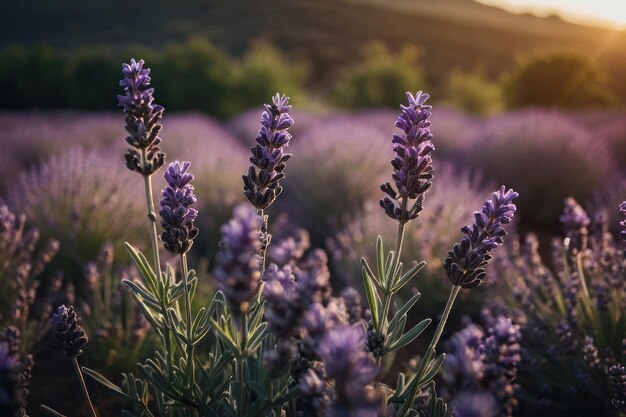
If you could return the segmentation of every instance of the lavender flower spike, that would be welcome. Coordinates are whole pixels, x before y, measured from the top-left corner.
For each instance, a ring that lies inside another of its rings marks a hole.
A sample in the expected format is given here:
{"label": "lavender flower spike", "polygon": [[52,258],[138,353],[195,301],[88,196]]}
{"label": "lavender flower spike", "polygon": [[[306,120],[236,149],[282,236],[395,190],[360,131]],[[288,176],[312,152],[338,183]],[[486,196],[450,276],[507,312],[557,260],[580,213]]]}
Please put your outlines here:
{"label": "lavender flower spike", "polygon": [[165,181],[169,184],[162,192],[163,198],[160,203],[161,207],[160,213],[162,226],[164,230],[161,236],[164,245],[167,250],[176,254],[184,254],[192,247],[194,238],[198,235],[198,228],[195,227],[194,222],[198,214],[197,210],[191,207],[197,200],[194,194],[194,188],[191,182],[195,177],[188,170],[192,163],[175,161],[170,163],[164,175]]}
{"label": "lavender flower spike", "polygon": [[257,144],[251,149],[252,155],[249,160],[252,164],[249,168],[248,174],[243,176],[244,186],[244,194],[258,210],[268,208],[282,191],[279,181],[285,177],[284,170],[286,166],[286,162],[292,155],[284,152],[284,148],[288,146],[291,136],[288,130],[295,122],[288,113],[292,107],[288,104],[289,98],[277,93],[272,99],[272,105],[265,105],[265,110],[262,114],[261,121],[261,127],[256,138]]}
{"label": "lavender flower spike", "polygon": [[259,250],[261,246],[260,231],[262,221],[253,208],[245,205],[241,205],[235,208],[233,218],[221,228],[220,251],[217,255],[217,265],[215,273],[218,287],[224,294],[230,306],[232,313],[236,316],[246,313],[249,307],[249,303],[258,291],[261,278]]}
{"label": "lavender flower spike", "polygon": [[503,243],[503,237],[507,234],[502,225],[507,224],[513,219],[516,207],[512,202],[519,194],[511,189],[507,191],[503,185],[498,191],[493,193],[492,199],[486,201],[482,210],[474,213],[475,224],[464,226],[461,230],[466,236],[459,243],[455,243],[444,262],[444,268],[448,277],[454,285],[458,285],[464,288],[471,288],[480,284],[487,276],[485,267],[491,258],[489,252]]}
{"label": "lavender flower spike", "polygon": [[[619,232],[619,236],[621,237],[624,242],[626,242],[626,219],[625,219],[618,224],[622,226],[622,230]],[[623,202],[623,203],[619,205],[619,211],[621,211],[623,216],[626,216],[626,201]],[[626,255],[626,251],[624,251],[625,256]]]}
{"label": "lavender flower spike", "polygon": [[58,306],[57,313],[53,314],[52,322],[56,330],[56,337],[59,343],[55,347],[64,351],[69,358],[75,358],[82,353],[82,347],[86,344],[88,340],[84,331],[78,323],[78,318],[72,305],[68,308],[64,305]]}
{"label": "lavender flower spike", "polygon": [[[431,106],[424,104],[430,95],[418,91],[415,96],[408,92],[406,94],[409,102],[408,106],[401,105],[402,112],[395,123],[396,127],[402,130],[403,134],[394,134],[392,140],[395,157],[391,162],[394,170],[392,177],[395,184],[395,188],[389,183],[381,185],[381,190],[387,194],[380,202],[388,216],[399,221],[403,224],[417,217],[423,208],[424,193],[432,186],[433,171],[432,160],[430,155],[434,148],[430,126]],[[408,200],[416,200],[411,207],[407,208]],[[404,204],[400,201],[404,199]]]}
{"label": "lavender flower spike", "polygon": [[[123,63],[122,70],[124,78],[120,81],[120,85],[124,90],[124,95],[118,95],[118,106],[122,108],[126,115],[126,124],[125,128],[129,135],[125,140],[133,147],[125,153],[126,164],[129,169],[146,175],[150,175],[160,168],[164,163],[165,157],[159,146],[162,139],[158,136],[162,127],[160,123],[164,110],[162,106],[153,103],[154,99],[153,95],[154,91],[150,83],[150,68],[144,68],[144,60],[136,61],[132,58],[129,64]],[[146,155],[142,157],[144,150]]]}

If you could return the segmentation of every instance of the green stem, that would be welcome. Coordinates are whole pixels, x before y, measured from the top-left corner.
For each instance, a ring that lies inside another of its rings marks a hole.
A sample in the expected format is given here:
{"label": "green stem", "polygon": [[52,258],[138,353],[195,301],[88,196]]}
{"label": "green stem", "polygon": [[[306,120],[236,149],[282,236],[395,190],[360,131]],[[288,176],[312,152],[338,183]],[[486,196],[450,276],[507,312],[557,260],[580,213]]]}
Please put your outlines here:
{"label": "green stem", "polygon": [[[256,211],[262,220],[261,231],[265,230],[266,240],[269,236],[268,229],[268,216],[265,215],[263,209]],[[267,240],[263,245],[260,253],[261,261],[261,273],[265,272],[266,264],[266,256],[267,250],[269,243]]]}
{"label": "green stem", "polygon": [[[149,232],[153,257],[153,266],[157,281],[161,281],[162,278],[158,245],[158,235],[157,231],[155,207],[153,197],[153,190],[152,186],[151,175],[143,175],[147,208],[148,214],[147,213],[148,220]],[[169,376],[172,376],[172,355],[170,330],[165,323],[163,330],[163,335],[165,346],[168,369]],[[147,157],[146,150],[142,148],[141,155],[141,160],[143,166],[147,163]],[[165,320],[167,313],[167,308],[162,301],[162,314]]]}
{"label": "green stem", "polygon": [[[404,231],[406,223],[401,218],[399,221],[396,242],[393,258],[390,266],[391,270],[390,280],[393,282],[385,283],[386,277],[378,277],[386,288],[386,291],[383,297],[383,307],[381,319],[379,322],[379,327],[376,332],[381,335],[387,323],[387,320],[391,303],[394,293],[390,291],[395,284],[395,271],[397,268],[400,261],[403,241]],[[406,211],[407,204],[407,200],[403,198],[401,209],[403,213]]]}
{"label": "green stem", "polygon": [[186,317],[187,343],[187,370],[190,386],[192,390],[195,386],[194,357],[194,351],[195,345],[192,340],[192,323],[191,300],[188,285],[188,267],[186,254],[180,254],[181,270],[184,288],[184,297]]}
{"label": "green stem", "polygon": [[246,314],[241,317],[241,340],[239,356],[237,363],[238,394],[239,394],[237,407],[238,415],[242,417],[246,415],[245,394],[245,367],[247,344],[247,333],[248,319]]}
{"label": "green stem", "polygon": [[93,417],[97,417],[97,415],[89,394],[86,386],[84,378],[76,357],[75,356],[72,360],[74,367],[80,382],[83,393],[87,401],[91,411]]}
{"label": "green stem", "polygon": [[433,357],[436,347],[441,337],[453,305],[458,294],[462,286],[454,285],[451,290],[444,310],[442,316],[435,333],[431,341],[414,377],[415,382],[412,386],[410,393],[407,397],[399,414],[399,416],[405,416],[412,405],[419,388],[418,382],[424,374],[426,370],[426,367]]}

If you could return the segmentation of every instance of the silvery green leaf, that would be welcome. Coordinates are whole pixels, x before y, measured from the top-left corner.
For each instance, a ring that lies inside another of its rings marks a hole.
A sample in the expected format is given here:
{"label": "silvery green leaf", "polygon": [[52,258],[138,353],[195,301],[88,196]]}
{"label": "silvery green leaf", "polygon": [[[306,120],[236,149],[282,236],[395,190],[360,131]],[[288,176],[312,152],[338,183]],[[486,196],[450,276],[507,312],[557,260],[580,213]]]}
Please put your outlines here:
{"label": "silvery green leaf", "polygon": [[370,309],[373,322],[375,328],[378,328],[379,319],[378,306],[378,302],[376,293],[372,283],[372,279],[370,279],[369,275],[364,267],[362,269],[364,285],[366,295]]}
{"label": "silvery green leaf", "polygon": [[419,299],[422,294],[418,292],[411,297],[400,309],[395,312],[394,317],[390,322],[389,326],[395,326],[397,321],[399,321],[402,317],[406,315],[410,309],[414,306]]}
{"label": "silvery green leaf", "polygon": [[131,292],[139,299],[156,312],[161,312],[161,307],[156,298],[146,289],[145,289],[141,283],[137,283],[129,280],[124,279],[121,283],[128,287]]}
{"label": "silvery green leaf", "polygon": [[248,342],[248,349],[252,352],[256,351],[256,350],[260,345],[267,334],[269,333],[268,324],[267,322],[263,322],[255,328],[254,332],[251,336]]}
{"label": "silvery green leaf", "polygon": [[125,248],[133,260],[138,269],[140,274],[143,279],[148,285],[155,294],[157,286],[156,283],[157,279],[153,270],[150,266],[145,256],[139,251],[135,249],[132,245],[125,241],[124,246]]}
{"label": "silvery green leaf", "polygon": [[431,322],[431,319],[424,319],[403,335],[395,342],[388,348],[390,352],[401,348],[412,342],[414,340],[422,333]]}
{"label": "silvery green leaf", "polygon": [[220,340],[222,340],[233,353],[238,353],[239,349],[235,341],[230,334],[225,331],[214,319],[210,319],[211,324],[217,335]]}
{"label": "silvery green leaf", "polygon": [[58,412],[47,406],[43,405],[41,405],[40,408],[49,414],[55,417],[66,417],[66,416]]}
{"label": "silvery green leaf", "polygon": [[422,386],[426,384],[432,380],[438,372],[445,360],[445,352],[435,359],[431,360],[427,365],[427,369],[424,374],[420,379],[418,386]]}
{"label": "silvery green leaf", "polygon": [[403,287],[410,282],[413,277],[423,268],[426,263],[423,261],[414,266],[401,277],[392,289],[392,292],[397,292]]}
{"label": "silvery green leaf", "polygon": [[366,271],[376,287],[380,292],[384,292],[383,286],[378,277],[374,274],[365,258],[361,257],[361,262],[362,266]]}
{"label": "silvery green leaf", "polygon": [[85,367],[80,368],[84,374],[100,384],[125,400],[131,403],[135,404],[139,404],[136,398],[132,397],[127,394],[118,386],[96,371]]}
{"label": "silvery green leaf", "polygon": [[385,275],[386,275],[384,251],[382,238],[380,235],[377,237],[376,248],[376,256],[377,262],[378,276],[381,280],[386,289],[387,287],[385,280]]}

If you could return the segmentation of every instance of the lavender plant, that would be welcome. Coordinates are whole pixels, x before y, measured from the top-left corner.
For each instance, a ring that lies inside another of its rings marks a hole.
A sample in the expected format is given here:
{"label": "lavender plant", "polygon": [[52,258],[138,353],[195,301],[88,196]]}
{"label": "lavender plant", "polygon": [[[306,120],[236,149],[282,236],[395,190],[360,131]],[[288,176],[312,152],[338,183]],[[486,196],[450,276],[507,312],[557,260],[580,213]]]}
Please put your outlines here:
{"label": "lavender plant", "polygon": [[524,352],[523,361],[518,364],[520,415],[533,415],[539,411],[553,415],[587,415],[594,412],[603,415],[624,415],[623,400],[624,394],[620,367],[625,361],[626,324],[624,318],[624,269],[626,265],[623,250],[623,242],[617,242],[610,233],[606,214],[601,212],[589,216],[575,200],[570,198],[565,201],[565,207],[561,219],[565,238],[552,240],[552,264],[544,263],[539,253],[539,241],[533,234],[528,235],[522,245],[513,245],[511,260],[500,259],[499,274],[506,289],[503,293],[508,315],[521,324],[521,346]]}
{"label": "lavender plant", "polygon": [[[345,289],[340,297],[333,294],[327,255],[320,249],[308,250],[308,236],[299,232],[272,245],[265,211],[281,193],[285,167],[290,155],[284,152],[291,139],[288,129],[293,125],[288,98],[277,93],[264,111],[247,175],[243,175],[244,193],[252,205],[235,207],[232,219],[223,226],[215,274],[218,289],[207,305],[197,309],[192,302],[199,282],[195,272],[187,266],[187,254],[199,232],[195,224],[198,215],[190,162],[172,162],[166,169],[159,214],[163,233],[158,234],[151,177],[166,163],[160,145],[162,107],[154,103],[154,92],[143,60],[124,64],[122,86],[126,92],[117,99],[125,112],[130,148],[126,155],[127,168],[143,176],[152,254],[151,262],[140,251],[127,243],[126,248],[137,268],[140,278],[122,280],[158,338],[155,355],[138,364],[139,376],[126,372],[120,387],[93,370],[79,367],[75,359],[87,341],[72,308],[60,307],[55,319],[58,341],[73,361],[79,377],[84,373],[127,401],[125,415],[141,417],[270,416],[363,416],[416,414],[442,417],[448,412],[443,400],[436,395],[432,380],[445,358],[434,353],[453,304],[461,288],[471,288],[483,282],[492,251],[503,242],[504,226],[513,218],[515,192],[501,188],[474,216],[475,223],[462,229],[466,237],[449,252],[443,267],[453,285],[445,310],[430,345],[410,377],[401,374],[394,390],[379,382],[381,361],[389,354],[413,342],[431,321],[427,318],[405,333],[407,315],[419,297],[419,292],[400,307],[394,304],[395,293],[410,282],[425,263],[421,262],[404,272],[400,260],[404,230],[423,210],[424,198],[432,183],[432,137],[429,120],[431,107],[425,104],[428,94],[407,94],[409,102],[395,124],[402,132],[394,136],[393,182],[381,186],[386,195],[381,203],[385,213],[399,225],[395,249],[385,256],[381,237],[377,245],[377,275],[363,259],[363,277],[369,312],[355,289]],[[178,257],[178,266],[162,263],[160,242],[167,251]],[[417,395],[430,395],[425,408],[421,409]]]}

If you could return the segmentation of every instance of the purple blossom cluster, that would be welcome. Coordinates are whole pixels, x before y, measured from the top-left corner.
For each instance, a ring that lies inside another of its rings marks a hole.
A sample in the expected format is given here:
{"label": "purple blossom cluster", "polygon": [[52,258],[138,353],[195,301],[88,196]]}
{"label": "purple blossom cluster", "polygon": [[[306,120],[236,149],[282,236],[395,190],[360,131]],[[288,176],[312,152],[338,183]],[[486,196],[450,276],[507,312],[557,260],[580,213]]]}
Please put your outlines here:
{"label": "purple blossom cluster", "polygon": [[[512,416],[518,405],[517,395],[519,388],[516,381],[518,370],[522,360],[522,350],[520,345],[522,337],[520,326],[504,315],[486,310],[483,315],[484,329],[471,323],[451,337],[447,344],[449,353],[444,366],[444,379],[447,381],[450,393],[456,399],[455,415],[464,416],[472,415],[474,408],[482,403],[482,413],[477,415],[491,415]],[[473,396],[484,399],[480,401],[468,401]]]}
{"label": "purple blossom cluster", "polygon": [[[403,223],[416,218],[423,209],[424,194],[432,186],[433,170],[431,152],[435,149],[433,144],[429,118],[431,114],[431,106],[424,104],[430,95],[418,91],[414,96],[407,92],[408,106],[401,105],[402,112],[396,122],[396,127],[402,130],[403,134],[393,134],[393,151],[397,154],[391,162],[394,169],[392,176],[396,189],[389,183],[382,184],[381,189],[387,195],[379,202],[388,216]],[[407,208],[410,200],[416,200],[411,206]]]}
{"label": "purple blossom cluster", "polygon": [[161,209],[160,213],[162,226],[164,230],[161,236],[165,248],[172,253],[181,254],[188,252],[193,244],[193,239],[200,233],[194,223],[198,214],[197,210],[191,207],[197,201],[192,183],[194,176],[188,171],[191,165],[189,161],[176,161],[169,164],[164,176],[168,186],[162,192]]}
{"label": "purple blossom cluster", "polygon": [[244,186],[244,194],[253,205],[260,210],[269,207],[282,191],[280,184],[285,175],[283,171],[286,167],[286,162],[292,155],[284,152],[284,148],[288,146],[292,135],[287,131],[295,122],[288,113],[291,108],[288,97],[277,93],[272,99],[272,104],[266,104],[261,119],[261,127],[256,138],[257,144],[251,149],[252,155],[250,159],[251,165],[248,170],[248,174],[243,176]]}
{"label": "purple blossom cluster", "polygon": [[124,91],[124,95],[118,95],[118,105],[123,109],[126,116],[126,130],[128,134],[126,140],[132,147],[125,155],[127,167],[131,170],[149,176],[161,167],[165,161],[165,155],[159,147],[161,140],[159,136],[162,127],[160,123],[165,108],[154,103],[154,90],[150,83],[150,68],[144,68],[144,59],[137,61],[131,59],[130,64],[123,63],[122,68],[123,79],[119,83]]}
{"label": "purple blossom cluster", "polygon": [[64,351],[69,358],[75,358],[82,354],[82,349],[88,340],[86,334],[82,328],[78,323],[78,317],[72,305],[68,309],[64,304],[58,307],[57,311],[52,318],[52,322],[55,328],[55,335],[57,339],[57,343],[56,348]]}
{"label": "purple blossom cluster", "polygon": [[258,292],[261,279],[260,260],[259,252],[261,248],[261,231],[262,221],[254,209],[246,205],[240,205],[233,210],[233,218],[221,228],[220,250],[216,258],[217,263],[215,273],[218,287],[224,294],[234,315],[239,316],[247,312],[251,301]]}
{"label": "purple blossom cluster", "polygon": [[588,232],[588,227],[590,223],[590,219],[584,209],[571,197],[567,197],[564,203],[564,209],[563,214],[559,217],[566,237],[570,240],[570,247],[576,251],[584,250],[587,246]]}
{"label": "purple blossom cluster", "polygon": [[458,285],[464,288],[470,288],[480,285],[487,275],[485,267],[492,257],[489,253],[503,243],[503,238],[507,233],[502,225],[510,223],[517,208],[512,202],[519,194],[511,190],[506,190],[503,185],[498,191],[493,193],[492,199],[485,202],[482,211],[474,213],[474,223],[461,229],[466,236],[460,242],[455,244],[445,260],[444,268],[448,277],[454,285]]}

